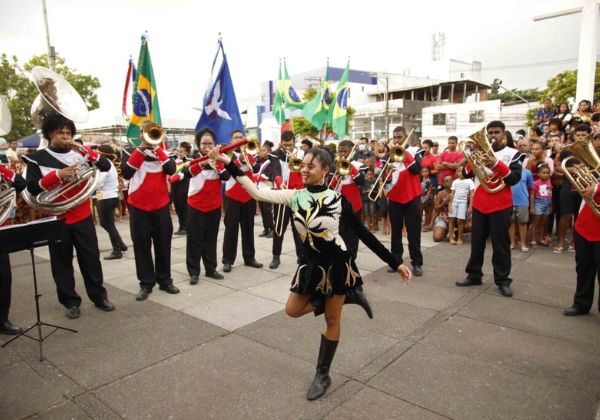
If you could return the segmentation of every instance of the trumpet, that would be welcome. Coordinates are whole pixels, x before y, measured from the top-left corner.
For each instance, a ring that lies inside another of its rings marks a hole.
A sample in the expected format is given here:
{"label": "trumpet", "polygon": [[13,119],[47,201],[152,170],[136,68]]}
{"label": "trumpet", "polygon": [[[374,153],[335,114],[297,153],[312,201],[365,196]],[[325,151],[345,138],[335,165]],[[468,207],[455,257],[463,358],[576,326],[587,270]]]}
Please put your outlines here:
{"label": "trumpet", "polygon": [[[278,204],[276,208],[276,219],[274,223],[274,231],[277,236],[281,236],[282,232],[285,213],[285,206],[282,204]],[[287,162],[290,172],[300,172],[302,168],[302,159],[298,157],[295,153],[291,153],[287,155]]]}
{"label": "trumpet", "polygon": [[388,171],[390,163],[402,163],[405,161],[407,154],[406,147],[410,137],[414,131],[414,127],[409,133],[404,141],[401,145],[392,145],[389,150],[388,154],[388,158],[383,166],[379,175],[373,185],[367,196],[372,201],[377,201],[383,193],[385,186],[393,172],[393,165]]}
{"label": "trumpet", "polygon": [[[565,175],[573,186],[586,202],[592,211],[596,216],[600,217],[600,203],[596,202],[593,197],[588,200],[583,194],[586,189],[593,186],[597,186],[600,182],[600,159],[592,143],[591,134],[584,139],[578,140],[566,147],[574,154],[562,160],[561,167]],[[573,159],[579,160],[581,164],[576,173],[571,173],[568,169],[568,162]]]}
{"label": "trumpet", "polygon": [[159,124],[152,122],[143,126],[142,135],[143,142],[152,148],[156,147],[163,143],[166,138],[166,132],[164,128]]}
{"label": "trumpet", "polygon": [[331,187],[335,178],[343,178],[351,173],[352,166],[351,159],[356,149],[357,145],[354,145],[350,151],[346,158],[338,157],[335,162],[335,171],[328,184],[326,188],[331,188]]}
{"label": "trumpet", "polygon": [[250,171],[254,173],[252,166],[248,158],[248,155],[255,155],[260,149],[260,145],[257,139],[253,137],[249,137],[244,147],[240,148],[241,152],[240,154],[243,158],[248,166]]}
{"label": "trumpet", "polygon": [[487,158],[495,159],[495,155],[485,134],[485,126],[483,128],[469,136],[469,140],[462,141],[458,144],[458,148],[463,154],[469,163],[475,175],[485,190],[489,193],[496,193],[504,189],[506,185],[502,179],[496,176],[485,166],[484,161]]}

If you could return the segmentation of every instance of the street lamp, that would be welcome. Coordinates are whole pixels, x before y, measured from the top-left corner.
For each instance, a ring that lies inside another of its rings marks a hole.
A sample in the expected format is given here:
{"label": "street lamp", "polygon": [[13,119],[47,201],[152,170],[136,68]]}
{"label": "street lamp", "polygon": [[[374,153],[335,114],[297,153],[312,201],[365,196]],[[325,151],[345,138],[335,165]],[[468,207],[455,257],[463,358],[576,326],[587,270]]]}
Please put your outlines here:
{"label": "street lamp", "polygon": [[509,92],[518,98],[525,102],[528,107],[528,109],[532,109],[528,101],[524,98],[515,92],[507,89],[501,86],[502,82],[502,80],[495,78],[492,83],[492,88],[491,93],[493,94],[497,94],[500,88],[504,89],[505,91]]}

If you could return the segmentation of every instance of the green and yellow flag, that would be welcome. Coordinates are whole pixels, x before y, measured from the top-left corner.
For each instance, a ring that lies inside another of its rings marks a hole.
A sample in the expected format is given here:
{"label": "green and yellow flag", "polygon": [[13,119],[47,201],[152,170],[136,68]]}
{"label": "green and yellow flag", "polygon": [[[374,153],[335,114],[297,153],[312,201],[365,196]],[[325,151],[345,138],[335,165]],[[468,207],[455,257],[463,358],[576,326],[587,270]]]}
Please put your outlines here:
{"label": "green and yellow flag", "polygon": [[285,112],[283,105],[283,82],[281,76],[281,62],[279,65],[279,71],[276,92],[275,98],[272,107],[272,113],[273,115],[280,125],[284,123],[286,119]]}
{"label": "green and yellow flag", "polygon": [[322,84],[314,98],[307,102],[303,109],[303,117],[310,122],[313,126],[319,130],[321,130],[326,121],[327,122],[331,101],[329,87],[329,63],[328,61],[324,80]]}
{"label": "green and yellow flag", "polygon": [[146,36],[142,36],[142,43],[139,56],[136,79],[134,85],[132,98],[133,110],[127,133],[128,140],[137,146],[140,142],[139,137],[141,123],[147,119],[161,125],[161,119],[155,79],[153,73],[152,65]]}
{"label": "green and yellow flag", "polygon": [[301,109],[303,108],[306,102],[300,98],[296,91],[291,85],[291,80],[288,73],[287,64],[284,60],[284,77],[282,93],[286,105],[290,110]]}
{"label": "green and yellow flag", "polygon": [[349,88],[348,84],[349,76],[349,61],[338,83],[334,100],[329,111],[329,119],[332,129],[338,136],[343,137],[346,135],[347,111],[347,104],[349,93]]}

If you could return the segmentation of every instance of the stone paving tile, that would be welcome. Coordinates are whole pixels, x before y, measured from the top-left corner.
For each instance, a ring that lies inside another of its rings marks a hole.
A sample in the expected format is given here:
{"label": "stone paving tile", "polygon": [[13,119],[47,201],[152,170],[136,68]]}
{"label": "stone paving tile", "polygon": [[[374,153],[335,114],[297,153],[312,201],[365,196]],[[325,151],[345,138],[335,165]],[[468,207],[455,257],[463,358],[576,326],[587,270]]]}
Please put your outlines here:
{"label": "stone paving tile", "polygon": [[81,420],[95,418],[87,415],[87,414],[71,401],[66,401],[62,403],[45,410],[31,417],[32,419],[41,420],[64,420],[62,419]]}
{"label": "stone paving tile", "polygon": [[517,330],[459,316],[454,316],[430,333],[422,342],[453,353],[465,355],[477,360],[496,365],[500,368],[507,369],[529,376],[550,380],[559,385],[571,386],[575,388],[594,382],[600,377],[600,349],[568,342],[563,340]]}
{"label": "stone paving tile", "polygon": [[216,280],[208,278],[205,278],[206,281],[225,287],[237,290],[244,290],[250,287],[256,286],[279,277],[280,277],[281,273],[277,273],[263,268],[261,269],[240,265],[241,266],[233,267],[230,273],[222,273],[225,278],[222,280]]}
{"label": "stone paving tile", "polygon": [[155,302],[175,310],[179,310],[228,294],[236,292],[230,288],[218,285],[201,279],[197,285],[190,285],[189,281],[182,281],[176,285],[180,290],[179,294],[173,295],[162,293],[154,292],[149,296],[148,300]]}
{"label": "stone paving tile", "polygon": [[378,375],[369,381],[369,385],[411,403],[451,418],[470,419],[529,419],[536,418],[543,419],[590,418],[593,412],[592,408],[597,398],[594,391],[578,388],[558,386],[533,377],[518,373],[490,364],[483,363],[468,356],[449,353],[430,346],[417,344]]}
{"label": "stone paving tile", "polygon": [[259,297],[245,292],[238,291],[229,294],[214,298],[186,308],[181,311],[195,318],[200,319],[227,330],[232,331],[249,324],[257,321],[267,316],[284,309],[284,304]]}
{"label": "stone paving tile", "polygon": [[600,318],[596,312],[588,316],[572,317],[566,317],[562,315],[562,310],[558,308],[525,302],[519,300],[482,294],[468,306],[461,310],[460,315],[496,324],[536,333],[596,347],[600,347]]}
{"label": "stone paving tile", "polygon": [[[225,419],[242,418],[254,419],[303,417],[314,418],[316,413],[335,408],[334,400],[325,399],[319,402],[308,402],[305,395],[314,375],[314,367],[308,363],[234,334],[230,334],[114,382],[95,391],[96,396],[122,416],[129,418],[167,418],[175,413],[178,418],[221,418]],[[329,393],[334,393],[346,380],[334,372]]]}
{"label": "stone paving tile", "polygon": [[372,388],[368,387],[363,387],[360,391],[330,413],[325,418],[325,420],[344,419],[391,419],[440,420],[446,418],[437,414]]}
{"label": "stone paving tile", "polygon": [[289,290],[291,281],[290,277],[284,275],[258,285],[250,287],[244,290],[249,293],[285,304],[290,294]]}

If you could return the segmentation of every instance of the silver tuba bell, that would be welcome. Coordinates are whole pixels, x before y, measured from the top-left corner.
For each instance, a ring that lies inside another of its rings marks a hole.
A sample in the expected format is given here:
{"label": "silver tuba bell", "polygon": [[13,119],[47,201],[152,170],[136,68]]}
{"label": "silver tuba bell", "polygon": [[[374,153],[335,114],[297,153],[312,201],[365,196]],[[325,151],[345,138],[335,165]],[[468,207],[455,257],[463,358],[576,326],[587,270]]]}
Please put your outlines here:
{"label": "silver tuba bell", "polygon": [[[40,93],[34,101],[31,108],[31,117],[34,125],[40,132],[40,149],[48,146],[48,139],[44,139],[41,133],[41,128],[44,120],[47,116],[58,113],[75,122],[80,123],[87,121],[88,117],[88,112],[86,104],[76,90],[60,75],[44,67],[35,66],[28,75]],[[84,156],[84,162],[78,170],[76,175],[71,179],[50,191],[46,191],[34,196],[26,189],[21,193],[25,202],[38,211],[53,214],[61,214],[79,205],[89,198],[95,189],[97,181],[97,168]],[[86,150],[80,147],[81,152]],[[74,146],[79,147],[75,142]]]}
{"label": "silver tuba bell", "polygon": [[[1,226],[8,217],[16,204],[16,193],[14,188],[9,183],[2,179],[0,179],[0,224]],[[0,95],[0,136],[8,134],[11,130],[12,122],[11,115],[6,101]]]}

